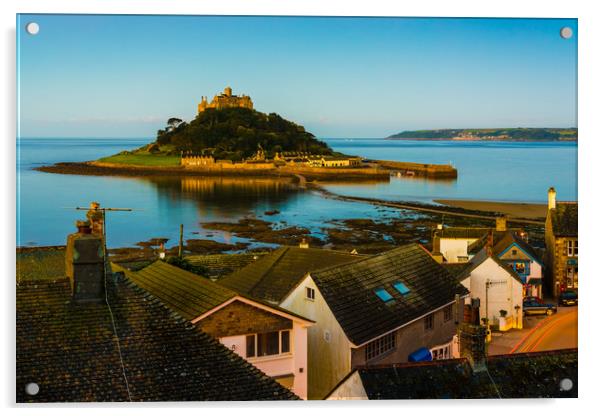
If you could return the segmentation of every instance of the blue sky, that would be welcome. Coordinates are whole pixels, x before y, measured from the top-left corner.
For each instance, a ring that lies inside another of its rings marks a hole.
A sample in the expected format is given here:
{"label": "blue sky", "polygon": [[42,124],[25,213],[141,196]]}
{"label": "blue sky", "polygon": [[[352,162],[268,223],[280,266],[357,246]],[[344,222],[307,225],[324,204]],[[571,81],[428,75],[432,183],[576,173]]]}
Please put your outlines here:
{"label": "blue sky", "polygon": [[[210,98],[229,84],[236,94],[250,94],[258,111],[277,113],[300,124],[319,137],[383,137],[403,130],[441,128],[484,127],[576,127],[577,20],[569,19],[333,18],[265,17],[20,15],[17,22],[20,135],[24,137],[152,137],[171,115],[190,120],[196,115],[196,105],[203,94]],[[31,20],[40,24],[40,32],[33,37],[23,29]],[[574,37],[565,41],[558,34],[564,25],[573,28]]]}

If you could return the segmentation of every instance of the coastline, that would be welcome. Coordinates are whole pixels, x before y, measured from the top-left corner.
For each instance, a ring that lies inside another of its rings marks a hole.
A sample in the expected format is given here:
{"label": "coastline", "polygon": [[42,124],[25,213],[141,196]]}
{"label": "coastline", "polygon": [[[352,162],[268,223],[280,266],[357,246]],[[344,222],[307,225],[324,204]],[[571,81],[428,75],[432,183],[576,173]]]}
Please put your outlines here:
{"label": "coastline", "polygon": [[495,201],[473,200],[439,199],[437,199],[432,202],[451,207],[486,212],[496,212],[505,214],[510,217],[532,219],[536,219],[545,218],[547,211],[547,204],[516,202],[501,202]]}

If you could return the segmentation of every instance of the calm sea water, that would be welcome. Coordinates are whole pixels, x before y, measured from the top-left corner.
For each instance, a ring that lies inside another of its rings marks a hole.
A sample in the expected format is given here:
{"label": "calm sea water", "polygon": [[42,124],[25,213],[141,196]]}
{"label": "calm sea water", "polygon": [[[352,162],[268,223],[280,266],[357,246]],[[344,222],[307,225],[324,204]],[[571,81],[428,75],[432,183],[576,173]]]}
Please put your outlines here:
{"label": "calm sea water", "polygon": [[[361,218],[391,218],[409,214],[365,204],[346,202],[325,198],[319,193],[299,189],[291,183],[266,179],[212,178],[128,178],[49,174],[31,170],[35,167],[63,161],[89,161],[127,149],[134,149],[151,140],[147,139],[22,139],[17,146],[18,212],[17,245],[63,245],[67,234],[73,232],[75,219],[84,217],[86,213],[73,210],[77,206],[86,206],[92,201],[98,201],[104,206],[136,208],[130,213],[109,213],[107,219],[108,245],[112,247],[128,246],[156,237],[169,237],[172,244],[176,243],[180,223],[185,225],[185,238],[209,238],[226,242],[240,241],[226,233],[218,233],[203,230],[201,222],[224,221],[234,222],[243,217],[252,216],[278,222],[281,226],[294,225],[309,228],[315,236],[334,219]],[[432,181],[410,178],[392,178],[390,182],[359,184],[326,184],[329,190],[342,194],[396,200],[429,201],[439,198],[481,199],[511,201],[545,202],[547,188],[552,185],[556,187],[560,199],[577,199],[577,145],[570,143],[490,143],[418,142],[357,139],[333,139],[326,141],[337,151],[372,158],[431,163],[451,163],[459,169],[459,178],[455,181]],[[266,216],[265,211],[279,210],[281,214]]]}

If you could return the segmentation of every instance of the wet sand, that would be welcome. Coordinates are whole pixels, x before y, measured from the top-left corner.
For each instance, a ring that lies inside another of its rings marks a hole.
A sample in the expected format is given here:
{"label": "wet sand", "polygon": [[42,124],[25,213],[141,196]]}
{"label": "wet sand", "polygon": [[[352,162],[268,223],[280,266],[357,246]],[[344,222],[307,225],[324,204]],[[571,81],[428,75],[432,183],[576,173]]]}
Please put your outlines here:
{"label": "wet sand", "polygon": [[503,213],[511,217],[534,219],[545,218],[547,210],[546,204],[524,203],[498,202],[492,201],[462,200],[438,199],[433,202],[453,207],[488,212],[494,212]]}

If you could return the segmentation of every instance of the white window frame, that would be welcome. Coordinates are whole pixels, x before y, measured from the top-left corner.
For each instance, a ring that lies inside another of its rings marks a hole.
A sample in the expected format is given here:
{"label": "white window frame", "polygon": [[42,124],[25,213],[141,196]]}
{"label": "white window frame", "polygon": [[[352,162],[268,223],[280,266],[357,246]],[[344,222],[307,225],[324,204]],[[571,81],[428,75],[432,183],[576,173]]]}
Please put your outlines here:
{"label": "white window frame", "polygon": [[566,248],[567,256],[572,257],[578,257],[578,240],[567,240],[566,243]]}
{"label": "white window frame", "polygon": [[315,299],[315,289],[308,286],[306,286],[305,289],[305,299],[307,300],[314,301]]}
{"label": "white window frame", "polygon": [[384,335],[373,341],[369,343],[365,346],[365,360],[369,361],[379,357],[395,349],[396,347],[396,331],[388,334]]}
{"label": "white window frame", "polygon": [[[252,359],[260,359],[276,357],[284,355],[288,355],[292,354],[293,350],[293,333],[292,329],[286,329],[284,330],[274,331],[270,331],[260,334],[266,334],[270,332],[278,332],[278,354],[274,354],[258,356],[258,336],[260,333],[245,334],[245,358]],[[289,332],[289,352],[282,352],[282,332]],[[248,336],[253,336],[254,340],[254,355],[251,356],[247,355],[247,349],[246,344]]]}

